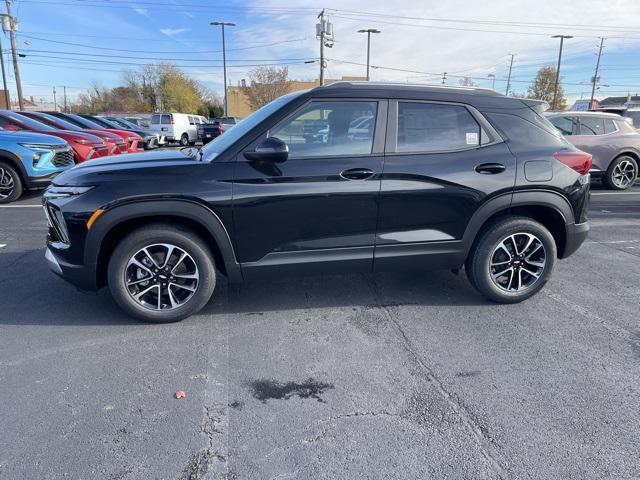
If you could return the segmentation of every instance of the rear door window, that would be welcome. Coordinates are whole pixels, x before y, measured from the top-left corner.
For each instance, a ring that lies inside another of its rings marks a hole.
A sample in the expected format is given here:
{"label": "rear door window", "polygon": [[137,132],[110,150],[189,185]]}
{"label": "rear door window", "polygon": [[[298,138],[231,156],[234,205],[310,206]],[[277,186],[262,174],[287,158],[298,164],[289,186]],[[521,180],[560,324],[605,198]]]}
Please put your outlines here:
{"label": "rear door window", "polygon": [[151,124],[160,124],[161,122],[161,115],[157,114],[153,114],[151,120]]}
{"label": "rear door window", "polygon": [[617,131],[617,127],[613,119],[604,119],[604,133],[606,134],[613,133]]}
{"label": "rear door window", "polygon": [[565,136],[569,136],[574,134],[574,118],[567,116],[563,116],[561,117],[554,117],[549,119],[552,124]]}
{"label": "rear door window", "polygon": [[409,153],[447,151],[466,149],[480,146],[481,140],[481,127],[471,114],[464,106],[413,102],[398,102],[397,152]]}
{"label": "rear door window", "polygon": [[604,121],[602,118],[584,117],[580,117],[579,120],[580,129],[579,130],[579,134],[584,136],[593,135],[601,135],[605,133]]}

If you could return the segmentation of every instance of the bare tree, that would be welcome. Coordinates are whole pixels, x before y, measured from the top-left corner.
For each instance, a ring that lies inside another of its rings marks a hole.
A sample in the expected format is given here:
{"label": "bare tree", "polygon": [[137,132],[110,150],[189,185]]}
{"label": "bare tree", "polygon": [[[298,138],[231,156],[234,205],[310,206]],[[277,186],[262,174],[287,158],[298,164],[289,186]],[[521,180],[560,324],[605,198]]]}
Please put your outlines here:
{"label": "bare tree", "polygon": [[467,76],[459,80],[459,85],[469,87],[476,87],[477,85],[472,78]]}
{"label": "bare tree", "polygon": [[292,84],[288,78],[288,69],[286,66],[280,69],[270,66],[264,66],[255,68],[249,72],[250,85],[243,87],[244,94],[246,95],[249,105],[254,111],[279,97],[289,92]]}

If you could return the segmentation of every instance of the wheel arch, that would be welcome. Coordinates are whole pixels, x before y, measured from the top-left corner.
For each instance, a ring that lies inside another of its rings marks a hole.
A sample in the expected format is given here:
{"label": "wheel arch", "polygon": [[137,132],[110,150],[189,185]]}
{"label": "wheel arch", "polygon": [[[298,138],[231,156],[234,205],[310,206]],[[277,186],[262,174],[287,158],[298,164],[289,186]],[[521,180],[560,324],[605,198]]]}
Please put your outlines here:
{"label": "wheel arch", "polygon": [[15,153],[2,149],[0,149],[0,161],[4,161],[15,167],[25,188],[27,187],[28,180],[29,176],[25,168],[23,163],[20,159]]}
{"label": "wheel arch", "polygon": [[567,234],[566,225],[575,223],[573,210],[567,199],[557,192],[550,190],[530,190],[515,192],[511,195],[505,195],[492,199],[481,207],[472,218],[465,232],[463,240],[466,247],[466,256],[468,257],[482,231],[496,221],[504,217],[517,215],[527,217],[537,221],[550,231],[556,243],[558,258],[564,258],[567,241]]}
{"label": "wheel arch", "polygon": [[129,203],[107,210],[94,225],[87,235],[85,254],[85,264],[95,266],[96,284],[99,288],[106,284],[107,265],[111,254],[120,240],[134,229],[153,223],[167,223],[174,226],[179,225],[192,231],[201,237],[210,249],[217,266],[231,282],[241,281],[241,272],[230,238],[222,221],[213,211],[196,202],[181,200],[155,200]]}

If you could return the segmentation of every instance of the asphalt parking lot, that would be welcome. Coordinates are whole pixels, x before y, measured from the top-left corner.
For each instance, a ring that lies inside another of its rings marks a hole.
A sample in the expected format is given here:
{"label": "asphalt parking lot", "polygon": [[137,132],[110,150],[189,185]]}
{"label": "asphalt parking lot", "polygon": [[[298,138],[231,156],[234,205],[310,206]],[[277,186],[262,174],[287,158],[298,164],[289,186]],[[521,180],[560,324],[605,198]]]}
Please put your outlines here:
{"label": "asphalt parking lot", "polygon": [[[92,295],[79,293],[48,271],[43,258],[45,222],[35,194],[0,210],[0,431],[0,479],[102,478],[107,479],[240,479],[435,478],[632,479],[640,475],[640,183],[629,192],[615,193],[593,187],[590,237],[576,255],[558,263],[551,283],[537,296],[523,304],[507,306],[485,303],[469,286],[463,274],[421,272],[286,279],[230,287],[220,280],[214,299],[202,313],[176,325],[145,325],[124,317],[105,291]],[[173,397],[177,389],[187,392],[183,400]]]}

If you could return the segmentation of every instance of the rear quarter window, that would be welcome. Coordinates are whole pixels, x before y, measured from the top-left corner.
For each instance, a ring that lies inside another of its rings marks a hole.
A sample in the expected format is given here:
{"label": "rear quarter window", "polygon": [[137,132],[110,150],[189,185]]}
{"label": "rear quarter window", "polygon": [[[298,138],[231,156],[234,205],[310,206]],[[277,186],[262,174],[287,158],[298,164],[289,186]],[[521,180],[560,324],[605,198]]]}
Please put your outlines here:
{"label": "rear quarter window", "polygon": [[549,126],[549,130],[517,115],[503,113],[483,112],[496,129],[500,131],[510,144],[523,149],[527,149],[539,147],[555,147],[555,148],[567,146],[567,142],[551,123],[544,119]]}

